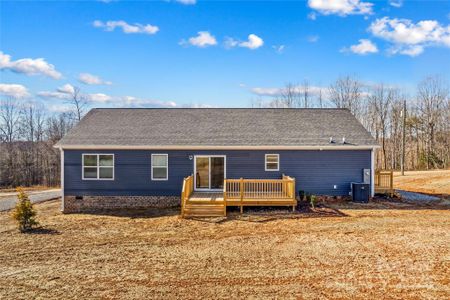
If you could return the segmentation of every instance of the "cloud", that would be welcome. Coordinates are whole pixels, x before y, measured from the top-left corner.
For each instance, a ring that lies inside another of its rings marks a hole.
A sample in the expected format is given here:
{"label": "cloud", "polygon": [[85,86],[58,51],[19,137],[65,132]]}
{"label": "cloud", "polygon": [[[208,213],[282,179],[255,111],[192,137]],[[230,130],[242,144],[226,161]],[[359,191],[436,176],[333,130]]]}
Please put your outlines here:
{"label": "cloud", "polygon": [[104,22],[97,20],[93,22],[93,26],[97,28],[102,28],[106,31],[113,31],[117,28],[122,28],[123,33],[130,34],[137,34],[139,33],[151,35],[155,34],[159,31],[159,27],[149,24],[143,25],[138,23],[130,24],[122,20],[116,21],[110,21]]}
{"label": "cloud", "polygon": [[[263,96],[276,97],[281,95],[286,92],[286,88],[260,87],[255,87],[250,89],[250,91],[254,94],[259,96]],[[314,86],[309,86],[308,88],[308,92],[313,95],[317,95],[321,92],[322,92],[322,96],[325,97],[327,92],[328,92],[328,88],[324,87]],[[299,94],[304,92],[304,87],[300,85],[298,85],[293,87],[293,91]]]}
{"label": "cloud", "polygon": [[350,46],[350,48],[349,49],[345,48],[342,49],[341,52],[345,52],[350,51],[356,54],[363,55],[365,55],[378,52],[378,49],[376,45],[369,40],[367,39],[360,39],[358,44]]}
{"label": "cloud", "polygon": [[308,0],[308,6],[324,15],[329,15],[334,14],[340,16],[354,15],[358,14],[361,15],[372,14],[373,12],[372,7],[374,3],[367,2],[363,2],[359,0]]}
{"label": "cloud", "polygon": [[389,0],[389,4],[394,7],[399,8],[403,6],[403,0]]}
{"label": "cloud", "polygon": [[263,46],[264,42],[261,38],[254,34],[250,34],[248,37],[248,41],[242,42],[239,45],[239,47],[244,47],[250,49],[256,49],[262,46]]}
{"label": "cloud", "polygon": [[149,99],[143,99],[131,96],[125,96],[119,98],[118,101],[119,106],[124,107],[137,107],[135,108],[144,107],[165,107],[170,108],[178,106],[175,102],[171,101],[164,101]]}
{"label": "cloud", "polygon": [[317,18],[317,14],[314,12],[312,12],[307,15],[308,19],[312,20],[316,20]]}
{"label": "cloud", "polygon": [[78,80],[83,83],[89,85],[111,85],[112,83],[113,82],[103,80],[98,76],[87,73],[82,73],[80,74],[79,75]]}
{"label": "cloud", "polygon": [[195,0],[175,0],[176,2],[186,5],[195,5],[197,1]]}
{"label": "cloud", "polygon": [[8,84],[0,83],[0,94],[11,97],[19,99],[29,97],[30,95],[26,87],[22,85],[18,84]]}
{"label": "cloud", "polygon": [[317,35],[312,35],[307,37],[308,42],[312,43],[316,43],[319,39],[320,37]]}
{"label": "cloud", "polygon": [[111,96],[101,93],[96,93],[92,94],[88,94],[87,97],[89,101],[94,102],[106,103],[111,101],[113,99]]}
{"label": "cloud", "polygon": [[28,58],[21,59],[14,61],[11,60],[11,56],[4,53],[0,51],[0,70],[10,70],[14,72],[29,75],[43,75],[55,79],[59,79],[63,76],[60,72],[56,71],[54,65],[47,63],[44,58],[38,58],[34,59]]}
{"label": "cloud", "polygon": [[209,46],[213,46],[217,45],[217,41],[216,38],[207,31],[199,31],[198,33],[197,31],[197,36],[188,38],[188,41],[182,40],[180,41],[179,45],[184,45],[189,44],[197,47],[204,48]]}
{"label": "cloud", "polygon": [[[226,48],[242,47],[247,48],[253,50],[263,46],[264,42],[263,39],[258,36],[254,34],[249,34],[248,36],[248,40],[246,41],[239,41],[229,37],[226,38],[224,43]],[[285,48],[282,44],[282,48]]]}
{"label": "cloud", "polygon": [[425,20],[414,23],[410,20],[385,17],[384,18],[378,19],[371,23],[368,30],[375,36],[392,43],[393,44],[389,52],[396,55],[397,53],[412,56],[416,56],[422,53],[426,47],[435,46],[441,46],[450,47],[450,25],[443,26],[438,22],[434,20]]}
{"label": "cloud", "polygon": [[283,53],[285,48],[285,45],[273,45],[272,48],[279,54]]}

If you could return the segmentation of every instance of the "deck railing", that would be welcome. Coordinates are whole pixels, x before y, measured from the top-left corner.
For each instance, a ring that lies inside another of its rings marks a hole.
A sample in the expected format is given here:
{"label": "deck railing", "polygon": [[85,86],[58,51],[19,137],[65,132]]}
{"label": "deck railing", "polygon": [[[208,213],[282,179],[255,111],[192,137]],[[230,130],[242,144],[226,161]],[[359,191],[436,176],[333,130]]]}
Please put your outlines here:
{"label": "deck railing", "polygon": [[181,200],[181,213],[183,218],[184,216],[184,212],[186,204],[189,198],[192,194],[194,190],[194,180],[193,175],[187,176],[189,177],[184,178],[182,187]]}
{"label": "deck railing", "polygon": [[244,205],[244,201],[249,200],[258,200],[270,202],[272,200],[291,200],[295,203],[295,179],[284,175],[282,179],[226,179],[224,182],[224,201],[240,201],[241,213]]}
{"label": "deck railing", "polygon": [[391,170],[380,170],[375,172],[375,193],[388,193],[392,195],[394,191],[393,186],[393,171]]}

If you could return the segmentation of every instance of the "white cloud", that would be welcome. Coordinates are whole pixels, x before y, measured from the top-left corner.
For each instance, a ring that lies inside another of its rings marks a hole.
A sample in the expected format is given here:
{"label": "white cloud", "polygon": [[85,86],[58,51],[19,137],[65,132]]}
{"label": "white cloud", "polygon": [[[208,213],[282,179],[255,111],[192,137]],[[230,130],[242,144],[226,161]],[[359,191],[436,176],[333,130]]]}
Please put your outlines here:
{"label": "white cloud", "polygon": [[199,31],[195,37],[190,37],[187,42],[185,40],[181,40],[179,44],[184,45],[189,44],[197,47],[204,48],[209,46],[213,46],[217,45],[217,41],[216,38],[207,31]]}
{"label": "white cloud", "polygon": [[102,21],[97,20],[93,22],[93,26],[97,28],[102,28],[106,31],[113,31],[117,28],[121,28],[124,33],[129,34],[135,34],[139,33],[152,35],[157,33],[160,27],[149,24],[144,25],[139,23],[129,24],[123,20],[102,22]]}
{"label": "white cloud", "polygon": [[248,41],[243,42],[239,43],[239,47],[243,47],[251,49],[256,49],[262,46],[263,46],[264,42],[261,38],[254,34],[250,34],[248,37]]}
{"label": "white cloud", "polygon": [[403,6],[403,0],[390,0],[389,3],[390,5],[394,7],[399,8]]}
{"label": "white cloud", "polygon": [[25,98],[30,96],[30,95],[26,87],[22,85],[18,84],[8,84],[0,83],[0,94],[11,97],[19,99],[20,98]]}
{"label": "white cloud", "polygon": [[317,35],[312,35],[307,37],[308,42],[312,43],[316,43],[319,39],[320,37]]}
{"label": "white cloud", "polygon": [[58,88],[57,89],[58,92],[66,94],[73,94],[75,90],[75,87],[70,84],[66,84]]}
{"label": "white cloud", "polygon": [[166,108],[176,107],[177,105],[175,102],[171,101],[164,101],[149,99],[143,99],[131,96],[126,96],[118,98],[119,106],[124,107],[168,107]]}
{"label": "white cloud", "polygon": [[393,54],[401,54],[413,56],[421,54],[427,46],[441,46],[450,47],[450,25],[443,26],[438,22],[434,20],[426,20],[415,23],[407,19],[391,19],[387,17],[374,21],[370,26],[369,31],[375,36],[390,42],[394,45],[393,46],[390,51]]}
{"label": "white cloud", "polygon": [[34,59],[28,58],[21,59],[14,61],[11,60],[11,56],[4,53],[0,51],[0,70],[7,69],[12,71],[18,73],[29,75],[42,75],[56,79],[60,79],[62,76],[60,72],[56,71],[55,66],[46,62],[44,58],[38,58]]}
{"label": "white cloud", "polygon": [[[263,46],[264,42],[263,39],[254,34],[249,34],[248,36],[248,40],[246,41],[239,41],[229,37],[226,38],[224,44],[225,44],[225,48],[242,47],[247,48],[253,50]],[[282,48],[285,48],[282,44]]]}
{"label": "white cloud", "polygon": [[347,49],[346,48],[342,49],[342,52],[350,51],[356,54],[362,55],[366,55],[372,53],[377,53],[378,49],[376,45],[369,40],[367,39],[360,39],[358,44],[350,46],[350,47],[351,48]]}
{"label": "white cloud", "polygon": [[54,98],[58,99],[67,100],[71,97],[70,96],[69,94],[56,91],[41,91],[37,93],[38,96],[42,98]]}
{"label": "white cloud", "polygon": [[98,76],[87,73],[83,73],[79,74],[78,80],[83,83],[89,85],[110,85],[113,84],[109,81],[105,81],[103,80]]}
{"label": "white cloud", "polygon": [[176,2],[186,5],[195,5],[197,1],[195,0],[175,0]]}
{"label": "white cloud", "polygon": [[285,48],[285,45],[273,45],[272,48],[279,54],[283,53]]}
{"label": "white cloud", "polygon": [[96,102],[106,103],[112,100],[113,99],[111,96],[101,93],[96,93],[92,94],[88,94],[87,97],[89,101]]}
{"label": "white cloud", "polygon": [[[287,90],[283,87],[284,88],[277,88],[255,87],[250,89],[251,92],[259,96],[265,96],[274,97],[282,95]],[[309,86],[308,88],[308,92],[313,95],[318,95],[320,91],[321,93],[322,91],[322,96],[325,97],[327,92],[328,92],[328,88],[324,87],[316,86]],[[303,93],[304,91],[304,87],[300,85],[298,85],[293,87],[293,91],[296,93]]]}
{"label": "white cloud", "polygon": [[317,14],[314,12],[312,12],[307,15],[308,19],[312,20],[316,20],[317,18]]}
{"label": "white cloud", "polygon": [[316,10],[322,14],[327,15],[335,14],[341,16],[351,15],[356,14],[364,15],[373,13],[372,9],[373,3],[367,2],[363,2],[359,0],[308,0],[308,6],[312,9]]}

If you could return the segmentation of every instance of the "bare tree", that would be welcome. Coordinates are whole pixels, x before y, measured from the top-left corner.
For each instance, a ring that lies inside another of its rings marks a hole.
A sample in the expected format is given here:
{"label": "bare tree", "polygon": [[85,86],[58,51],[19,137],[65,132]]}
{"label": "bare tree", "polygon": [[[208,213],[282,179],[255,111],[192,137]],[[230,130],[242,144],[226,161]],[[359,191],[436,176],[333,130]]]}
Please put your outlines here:
{"label": "bare tree", "polygon": [[448,86],[439,76],[435,76],[431,77],[428,77],[418,84],[418,108],[421,114],[421,119],[425,127],[427,139],[426,140],[426,164],[428,170],[431,164],[436,164],[433,152],[435,148],[435,134],[438,123],[443,114],[449,92]]}
{"label": "bare tree", "polygon": [[302,102],[302,104],[304,108],[308,108],[310,104],[310,99],[311,95],[310,90],[310,85],[308,81],[306,80],[304,80],[301,85],[300,88],[300,92],[303,104]]}
{"label": "bare tree", "polygon": [[16,100],[10,97],[1,101],[0,114],[0,134],[1,141],[8,143],[12,143],[15,139],[19,131],[19,126],[18,126],[20,118],[19,114],[19,110],[16,104],[15,105]]}
{"label": "bare tree", "polygon": [[73,105],[75,115],[78,122],[79,121],[80,121],[84,114],[87,106],[87,97],[81,93],[81,89],[80,88],[75,86],[71,92],[69,93],[70,97],[68,100],[69,104]]}
{"label": "bare tree", "polygon": [[346,108],[350,110],[356,117],[360,116],[361,110],[363,91],[363,86],[361,82],[349,76],[344,76],[346,77],[341,77],[336,80],[335,83],[331,84],[329,88],[329,93],[330,101],[338,108]]}

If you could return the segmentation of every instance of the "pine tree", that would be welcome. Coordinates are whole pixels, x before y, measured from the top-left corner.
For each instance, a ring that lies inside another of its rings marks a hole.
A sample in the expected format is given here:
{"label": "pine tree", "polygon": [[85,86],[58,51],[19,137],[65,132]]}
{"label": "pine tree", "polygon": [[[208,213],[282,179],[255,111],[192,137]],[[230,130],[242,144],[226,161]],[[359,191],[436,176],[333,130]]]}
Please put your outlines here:
{"label": "pine tree", "polygon": [[18,193],[18,202],[14,210],[12,215],[14,219],[18,222],[19,230],[22,232],[30,231],[33,227],[38,225],[38,223],[35,219],[36,215],[36,211],[34,209],[32,204],[27,195],[21,187],[16,189]]}

